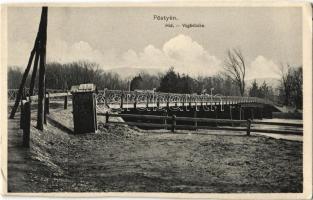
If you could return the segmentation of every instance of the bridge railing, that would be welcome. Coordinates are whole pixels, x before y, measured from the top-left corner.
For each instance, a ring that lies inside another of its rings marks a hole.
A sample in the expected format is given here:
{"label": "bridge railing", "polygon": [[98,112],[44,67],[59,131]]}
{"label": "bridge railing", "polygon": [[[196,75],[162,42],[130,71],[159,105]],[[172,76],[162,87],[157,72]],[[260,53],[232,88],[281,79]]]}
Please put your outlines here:
{"label": "bridge railing", "polygon": [[255,97],[251,97],[231,96],[208,95],[188,94],[164,93],[160,92],[146,91],[133,91],[111,90],[103,90],[98,92],[97,99],[97,104],[116,105],[120,105],[121,109],[125,104],[134,104],[134,106],[140,104],[146,104],[147,106],[150,104],[159,104],[178,103],[182,104],[199,103],[212,103],[227,104],[248,103],[273,104],[271,101]]}
{"label": "bridge railing", "polygon": [[[155,128],[160,128],[171,129],[172,133],[177,129],[185,129],[189,130],[191,129],[195,130],[200,129],[216,130],[235,131],[244,131],[248,136],[252,132],[269,133],[284,134],[303,135],[303,130],[298,130],[303,127],[303,123],[294,123],[272,122],[256,121],[248,119],[249,120],[240,120],[222,119],[202,118],[180,117],[176,117],[175,115],[169,116],[144,115],[132,114],[115,114],[106,112],[106,114],[102,113],[97,114],[107,117],[106,118],[105,124],[126,124],[132,126],[146,127]],[[141,122],[113,121],[109,121],[110,117],[132,118],[138,119],[149,120],[163,120],[163,123],[147,123]],[[286,130],[268,129],[252,128],[256,124],[260,124],[272,126],[291,127],[299,128],[297,130]],[[202,125],[198,125],[198,122],[207,123],[214,123],[218,125],[228,124],[235,125],[235,124],[240,126],[239,128],[226,126],[216,126]],[[176,121],[193,122],[193,125],[177,125]]]}
{"label": "bridge railing", "polygon": [[[14,101],[16,98],[18,93],[18,89],[8,89],[8,101]],[[48,89],[45,91],[52,94],[55,93],[63,93],[67,91],[56,89]],[[24,91],[23,90],[25,96],[29,96],[29,88],[25,88]],[[37,96],[38,94],[38,90],[36,89],[34,89],[32,97],[33,96]]]}
{"label": "bridge railing", "polygon": [[[182,105],[195,104],[227,104],[250,103],[256,103],[274,105],[274,103],[268,100],[255,97],[228,96],[213,95],[201,94],[202,95],[194,94],[185,94],[167,93],[148,91],[133,91],[111,90],[99,90],[96,96],[97,104],[102,105],[102,104],[111,105],[118,105],[122,108],[126,104],[133,104],[135,108],[135,106],[139,104],[145,104],[147,107],[152,104],[158,104],[156,105],[165,104],[178,104]],[[18,90],[16,89],[8,89],[8,101],[15,101]],[[66,91],[51,89],[47,89],[47,92],[51,95],[55,93],[70,93]],[[29,89],[25,89],[25,95],[29,97]],[[34,92],[34,96],[38,95],[36,89]]]}

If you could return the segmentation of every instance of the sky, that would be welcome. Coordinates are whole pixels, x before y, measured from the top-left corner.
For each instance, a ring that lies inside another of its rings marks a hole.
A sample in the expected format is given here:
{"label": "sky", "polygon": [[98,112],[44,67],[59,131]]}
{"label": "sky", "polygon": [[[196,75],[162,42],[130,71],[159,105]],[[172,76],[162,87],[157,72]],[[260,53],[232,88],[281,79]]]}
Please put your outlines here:
{"label": "sky", "polygon": [[[279,67],[281,63],[296,66],[302,65],[302,13],[301,8],[273,7],[197,7],[186,8],[180,7],[95,7],[81,8],[69,7],[48,7],[47,62],[59,62],[64,63],[81,60],[87,60],[98,63],[103,70],[122,68],[139,68],[165,70],[172,66],[180,73],[186,73],[192,76],[205,75],[213,75],[223,70],[223,64],[226,57],[227,50],[233,48],[239,48],[242,52],[247,64],[247,79],[264,78],[279,78]],[[23,7],[9,7],[8,12],[8,66],[21,66],[25,68],[37,33],[41,12],[41,8]],[[168,21],[155,19],[155,16],[176,16],[176,20]],[[205,27],[184,28],[181,24],[201,24]],[[165,27],[165,24],[173,24],[175,28]]]}

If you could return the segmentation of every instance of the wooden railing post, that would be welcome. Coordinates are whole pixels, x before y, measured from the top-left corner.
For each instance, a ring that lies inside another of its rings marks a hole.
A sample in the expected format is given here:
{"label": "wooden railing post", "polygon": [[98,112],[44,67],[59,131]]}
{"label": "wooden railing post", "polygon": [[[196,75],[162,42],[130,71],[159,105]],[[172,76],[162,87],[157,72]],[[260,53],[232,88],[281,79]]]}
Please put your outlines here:
{"label": "wooden railing post", "polygon": [[108,110],[105,115],[106,119],[105,121],[107,123],[105,124],[109,123],[109,115]]}
{"label": "wooden railing post", "polygon": [[147,91],[146,98],[147,98],[146,101],[146,108],[150,107],[149,106],[149,101],[150,95]]}
{"label": "wooden railing post", "polygon": [[247,121],[247,136],[250,136],[251,120],[249,118]]}
{"label": "wooden railing post", "polygon": [[167,99],[167,103],[166,101],[167,109],[169,109],[169,104],[170,98],[170,94],[168,92]]}
{"label": "wooden railing post", "polygon": [[120,108],[123,109],[123,101],[124,95],[124,91],[122,89],[121,98]]}
{"label": "wooden railing post", "polygon": [[64,109],[67,109],[68,103],[68,98],[67,94],[64,98]]}
{"label": "wooden railing post", "polygon": [[167,130],[167,119],[168,115],[167,110],[164,112],[164,116],[166,116],[166,118],[164,118],[164,124]]}
{"label": "wooden railing post", "polygon": [[108,101],[107,96],[107,88],[104,88],[104,92],[103,97],[104,95],[104,100],[105,106],[108,106],[108,102],[107,99]]}
{"label": "wooden railing post", "polygon": [[175,132],[176,122],[176,115],[172,115],[172,125],[171,132],[175,133],[173,132]]}
{"label": "wooden railing post", "polygon": [[23,132],[23,147],[29,147],[30,139],[30,131],[31,115],[31,111],[30,107],[31,109],[30,101],[26,101],[24,104],[23,113],[24,111],[24,115]]}
{"label": "wooden railing post", "polygon": [[135,98],[134,105],[134,109],[136,109],[137,104],[137,100],[138,96],[137,95],[137,91],[135,91]]}
{"label": "wooden railing post", "polygon": [[157,108],[159,108],[160,107],[159,96],[158,94],[157,99]]}

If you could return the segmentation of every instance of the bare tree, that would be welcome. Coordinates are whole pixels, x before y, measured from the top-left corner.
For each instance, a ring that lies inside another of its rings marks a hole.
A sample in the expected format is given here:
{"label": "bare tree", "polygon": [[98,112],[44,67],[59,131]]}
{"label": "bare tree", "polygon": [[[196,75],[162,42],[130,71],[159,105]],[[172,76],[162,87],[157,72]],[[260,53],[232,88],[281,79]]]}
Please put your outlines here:
{"label": "bare tree", "polygon": [[230,77],[239,88],[241,96],[243,96],[245,91],[245,81],[246,69],[245,60],[240,49],[231,49],[227,51],[227,56],[224,62],[224,68],[226,72],[226,75]]}
{"label": "bare tree", "polygon": [[283,93],[283,104],[285,105],[289,105],[291,104],[290,99],[291,101],[291,91],[292,87],[291,82],[292,84],[291,77],[292,79],[290,72],[290,66],[289,64],[283,65],[285,64],[280,64],[280,68],[281,84],[281,89]]}
{"label": "bare tree", "polygon": [[297,108],[302,108],[302,101],[303,97],[302,90],[303,79],[302,72],[302,66],[296,67],[292,67],[288,64],[284,65],[285,64],[281,64],[280,67],[281,84],[280,91],[280,97],[284,105],[291,106],[293,106]]}

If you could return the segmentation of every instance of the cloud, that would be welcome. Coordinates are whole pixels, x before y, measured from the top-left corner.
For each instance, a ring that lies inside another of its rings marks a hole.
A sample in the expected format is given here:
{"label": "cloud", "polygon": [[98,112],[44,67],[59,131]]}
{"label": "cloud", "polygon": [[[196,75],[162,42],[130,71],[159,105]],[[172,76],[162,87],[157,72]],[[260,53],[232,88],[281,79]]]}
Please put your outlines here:
{"label": "cloud", "polygon": [[173,65],[179,72],[183,73],[187,73],[191,75],[212,75],[221,70],[221,61],[214,56],[209,54],[201,45],[188,36],[183,35],[181,34],[171,39],[163,45],[163,51],[165,55],[168,59],[169,64]]}
{"label": "cloud", "polygon": [[88,43],[84,41],[80,41],[72,45],[68,45],[65,41],[61,40],[57,40],[50,44],[47,44],[47,61],[55,61],[63,63],[77,61],[82,60],[86,60],[94,62],[101,63],[103,59],[103,53],[98,50],[92,48],[89,43]]}
{"label": "cloud", "polygon": [[268,59],[261,55],[259,55],[251,62],[250,67],[247,68],[247,79],[266,78],[280,78],[279,73],[279,69],[278,65],[273,62],[273,61]]}
{"label": "cloud", "polygon": [[[113,50],[104,52],[94,48],[87,41],[79,41],[73,44],[70,44],[62,40],[57,39],[52,42],[49,41],[47,45],[47,62],[52,62],[54,61],[64,63],[82,60],[86,60],[98,63],[103,69],[110,69],[126,67],[132,68],[159,69],[162,71],[166,70],[173,65],[176,71],[194,76],[201,75],[212,75],[222,69],[220,60],[216,57],[208,52],[202,45],[195,41],[189,36],[180,34],[170,39],[163,44],[162,48],[156,48],[153,44],[148,45],[141,50],[136,52],[135,50],[131,49],[125,52],[119,53],[114,52]],[[24,52],[30,52],[25,50],[27,45],[21,45]]]}

